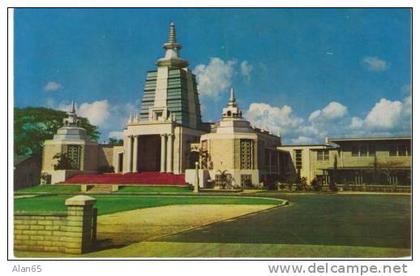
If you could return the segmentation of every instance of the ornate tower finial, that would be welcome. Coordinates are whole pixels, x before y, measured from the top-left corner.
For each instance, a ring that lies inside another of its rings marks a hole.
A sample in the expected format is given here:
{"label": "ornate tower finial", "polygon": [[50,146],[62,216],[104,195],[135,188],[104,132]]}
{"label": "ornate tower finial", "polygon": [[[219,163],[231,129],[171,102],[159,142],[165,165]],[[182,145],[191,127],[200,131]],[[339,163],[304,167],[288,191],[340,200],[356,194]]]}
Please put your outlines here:
{"label": "ornate tower finial", "polygon": [[71,113],[76,113],[75,107],[75,103],[76,102],[72,101],[72,106],[70,112]]}
{"label": "ornate tower finial", "polygon": [[232,87],[230,90],[230,94],[229,101],[227,107],[223,109],[223,118],[237,118],[241,119],[242,117],[242,112],[237,105],[234,90]]}
{"label": "ornate tower finial", "polygon": [[64,118],[63,120],[64,126],[69,127],[79,126],[80,122],[80,120],[76,113],[75,103],[73,100],[72,102],[70,110],[70,111],[67,112],[67,118]]}
{"label": "ornate tower finial", "polygon": [[228,105],[231,106],[236,106],[236,100],[235,96],[234,89],[235,88],[231,87],[230,92],[230,96]]}
{"label": "ornate tower finial", "polygon": [[175,44],[176,42],[176,30],[174,22],[172,22],[170,23],[168,39],[168,44]]}
{"label": "ornate tower finial", "polygon": [[183,68],[188,66],[188,61],[184,60],[179,57],[179,52],[182,47],[182,45],[178,43],[177,44],[176,35],[176,29],[175,25],[172,21],[169,26],[168,41],[162,46],[165,50],[165,56],[157,61],[157,65],[160,66],[167,66],[174,67]]}

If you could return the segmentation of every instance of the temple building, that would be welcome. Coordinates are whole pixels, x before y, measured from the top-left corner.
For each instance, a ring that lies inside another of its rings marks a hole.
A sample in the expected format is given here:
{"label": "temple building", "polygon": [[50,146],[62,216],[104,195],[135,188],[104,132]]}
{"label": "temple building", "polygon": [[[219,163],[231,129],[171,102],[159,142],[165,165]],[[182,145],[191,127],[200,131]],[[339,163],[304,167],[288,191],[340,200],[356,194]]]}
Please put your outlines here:
{"label": "temple building", "polygon": [[[388,138],[357,138],[327,139],[325,144],[311,145],[282,145],[281,138],[267,131],[254,127],[244,118],[233,89],[219,121],[215,123],[202,123],[196,77],[188,67],[188,61],[180,57],[181,44],[177,43],[175,25],[171,22],[167,42],[163,44],[164,56],[156,60],[156,68],[146,73],[143,97],[137,114],[130,117],[123,131],[123,146],[100,145],[88,139],[85,129],[81,128],[74,104],[53,139],[45,141],[42,158],[41,183],[52,184],[63,182],[73,183],[144,184],[165,184],[174,185],[197,184],[203,188],[239,188],[269,186],[281,182],[295,183],[304,177],[309,185],[314,179],[328,184],[334,175],[334,181],[353,184],[376,183],[407,184],[411,183],[411,138],[400,137]],[[109,174],[100,174],[100,173],[113,171]]]}
{"label": "temple building", "polygon": [[114,163],[117,172],[130,173],[149,171],[164,172],[178,174],[183,173],[187,167],[193,167],[196,160],[190,153],[190,144],[199,141],[201,135],[208,131],[208,124],[202,123],[195,75],[191,71],[188,67],[188,62],[180,57],[181,44],[177,43],[175,25],[170,23],[168,40],[163,46],[165,53],[164,57],[157,60],[157,68],[147,73],[141,107],[139,114],[130,118],[124,131],[124,146],[116,156],[118,156]]}
{"label": "temple building", "polygon": [[[219,182],[229,183],[233,188],[238,187],[250,187],[259,185],[262,182],[267,183],[279,180],[281,169],[281,162],[280,152],[275,148],[281,145],[280,137],[274,135],[266,131],[251,127],[251,123],[242,117],[242,112],[237,104],[233,88],[230,90],[230,97],[227,105],[223,110],[222,116],[221,120],[212,126],[211,132],[201,135],[199,145],[194,146],[193,151],[198,152],[200,157],[199,167],[200,177],[200,187],[221,188]],[[194,170],[187,170],[186,175],[187,182],[191,183],[194,182]],[[228,182],[218,178],[226,175],[229,177]]]}
{"label": "temple building", "polygon": [[[96,173],[98,166],[98,144],[95,142],[88,139],[85,128],[80,127],[80,120],[76,113],[74,101],[70,110],[68,113],[68,117],[63,120],[63,127],[59,128],[53,139],[44,141],[42,160],[41,179],[41,183],[49,184],[63,181],[73,175],[81,173]],[[65,168],[66,169],[60,168],[59,162],[66,163]]]}

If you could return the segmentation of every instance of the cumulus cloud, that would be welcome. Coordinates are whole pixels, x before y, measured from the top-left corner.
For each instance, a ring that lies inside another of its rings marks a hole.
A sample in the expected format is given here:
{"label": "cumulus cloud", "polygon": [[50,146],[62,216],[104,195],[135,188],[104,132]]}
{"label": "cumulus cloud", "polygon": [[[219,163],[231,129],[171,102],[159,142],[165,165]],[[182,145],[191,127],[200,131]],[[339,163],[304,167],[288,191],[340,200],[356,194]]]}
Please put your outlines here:
{"label": "cumulus cloud", "polygon": [[365,118],[353,117],[350,125],[350,129],[358,130],[359,132],[364,134],[373,133],[381,135],[387,135],[391,133],[399,134],[400,133],[408,133],[411,129],[411,94],[401,101],[397,100],[393,101],[383,98],[378,101],[366,115]]}
{"label": "cumulus cloud", "polygon": [[387,70],[389,67],[389,63],[386,61],[377,57],[371,56],[367,56],[362,59],[362,64],[364,64],[366,68],[370,71],[378,72]]}
{"label": "cumulus cloud", "polygon": [[[99,127],[103,127],[106,123],[111,114],[110,113],[110,106],[107,100],[101,100],[97,101],[90,102],[86,102],[79,104],[76,103],[76,111],[79,116],[87,118],[91,124],[95,125]],[[47,103],[48,107],[68,112],[72,108],[72,104],[68,102],[62,102],[58,104],[54,104],[56,103],[50,99]]]}
{"label": "cumulus cloud", "polygon": [[234,65],[237,63],[233,60],[225,61],[217,57],[213,57],[207,65],[203,64],[200,64],[195,67],[193,71],[197,78],[198,88],[201,96],[205,96],[212,97],[216,97],[222,92],[227,90],[231,86],[232,78],[234,74]]}
{"label": "cumulus cloud", "polygon": [[353,117],[351,120],[350,128],[353,129],[357,129],[362,128],[363,124],[364,123],[362,119],[358,117]]}
{"label": "cumulus cloud", "polygon": [[404,98],[405,99],[392,101],[384,98],[375,103],[365,116],[352,116],[346,106],[334,101],[327,104],[324,108],[313,111],[305,120],[294,113],[292,107],[285,105],[281,107],[276,107],[266,103],[252,103],[244,114],[247,119],[255,126],[268,130],[275,134],[280,134],[284,143],[302,144],[323,143],[325,137],[387,136],[394,135],[407,135],[411,130],[411,93]]}
{"label": "cumulus cloud", "polygon": [[309,117],[309,121],[313,122],[314,121],[326,121],[335,120],[344,117],[347,113],[347,107],[337,102],[332,101],[334,102],[331,102],[321,110],[317,110],[311,113]]}
{"label": "cumulus cloud", "polygon": [[91,103],[83,103],[79,106],[78,111],[80,115],[80,116],[88,118],[88,119],[93,125],[102,126],[105,124],[110,115],[110,111],[109,110],[110,106],[107,100],[103,100],[99,101],[95,101]]}
{"label": "cumulus cloud", "polygon": [[399,101],[392,101],[382,98],[371,110],[366,117],[365,122],[366,127],[374,128],[385,129],[390,129],[396,126],[400,119],[403,104]]}
{"label": "cumulus cloud", "polygon": [[248,63],[249,62],[245,60],[240,63],[240,71],[242,76],[248,81],[251,79],[251,73],[253,69],[253,66]]}
{"label": "cumulus cloud", "polygon": [[55,81],[50,81],[43,87],[44,91],[51,92],[59,90],[64,87],[59,83]]}
{"label": "cumulus cloud", "polygon": [[300,118],[295,116],[291,107],[286,105],[279,107],[275,107],[265,103],[252,103],[246,111],[244,115],[254,126],[271,131],[272,133],[276,134],[280,133],[285,135],[289,133],[293,132],[299,128],[302,124],[304,120]]}

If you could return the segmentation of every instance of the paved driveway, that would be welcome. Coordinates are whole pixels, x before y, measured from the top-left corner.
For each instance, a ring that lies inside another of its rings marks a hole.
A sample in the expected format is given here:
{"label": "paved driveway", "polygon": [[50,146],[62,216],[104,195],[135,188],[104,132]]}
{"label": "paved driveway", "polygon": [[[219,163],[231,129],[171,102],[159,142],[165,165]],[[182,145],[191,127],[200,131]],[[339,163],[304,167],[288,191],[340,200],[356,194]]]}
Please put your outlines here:
{"label": "paved driveway", "polygon": [[164,242],[209,243],[277,244],[323,245],[377,247],[410,249],[411,244],[411,201],[409,196],[387,195],[340,195],[310,194],[308,195],[278,195],[290,201],[289,207],[274,208],[258,214],[244,217],[235,220],[216,224],[164,238],[158,240]]}

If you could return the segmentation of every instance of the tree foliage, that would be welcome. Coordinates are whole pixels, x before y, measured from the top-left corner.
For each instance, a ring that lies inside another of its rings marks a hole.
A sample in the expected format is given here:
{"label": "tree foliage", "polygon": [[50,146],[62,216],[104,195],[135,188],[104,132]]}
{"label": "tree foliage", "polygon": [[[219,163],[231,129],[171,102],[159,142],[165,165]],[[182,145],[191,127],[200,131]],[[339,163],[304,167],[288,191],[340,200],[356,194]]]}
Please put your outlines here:
{"label": "tree foliage", "polygon": [[121,139],[109,138],[108,141],[108,145],[117,146],[122,146],[123,144],[123,140]]}
{"label": "tree foliage", "polygon": [[[42,146],[44,141],[52,138],[59,128],[63,126],[63,119],[67,116],[66,112],[42,107],[28,107],[26,108],[14,108],[14,154],[21,155],[40,154],[42,151]],[[90,124],[86,118],[81,118],[81,127],[86,129],[88,137],[92,140],[97,141],[100,134],[97,127]]]}
{"label": "tree foliage", "polygon": [[77,169],[73,161],[69,158],[67,154],[63,153],[57,153],[53,158],[53,159],[57,159],[57,164],[54,165],[54,169],[57,170],[64,170]]}

